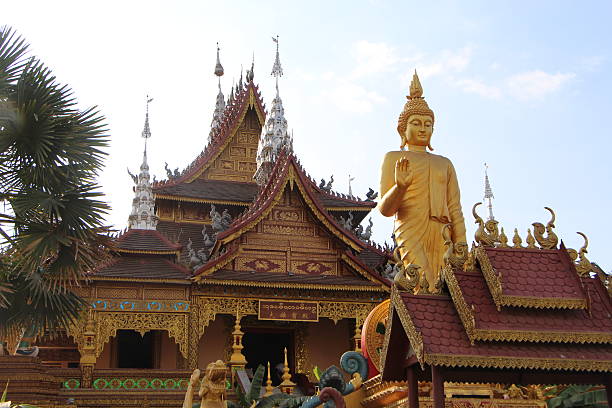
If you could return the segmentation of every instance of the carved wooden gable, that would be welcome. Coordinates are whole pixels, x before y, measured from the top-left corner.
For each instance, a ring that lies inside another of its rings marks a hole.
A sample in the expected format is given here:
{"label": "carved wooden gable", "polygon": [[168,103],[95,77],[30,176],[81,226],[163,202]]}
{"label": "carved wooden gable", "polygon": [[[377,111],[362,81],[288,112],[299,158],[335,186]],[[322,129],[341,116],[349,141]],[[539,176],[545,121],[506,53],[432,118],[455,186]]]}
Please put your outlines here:
{"label": "carved wooden gable", "polygon": [[330,275],[335,276],[354,275],[341,260],[345,245],[337,239],[316,220],[298,192],[287,185],[280,200],[265,217],[250,230],[242,234],[239,239],[240,252],[234,261],[234,271],[276,272],[285,274],[306,275]]}
{"label": "carved wooden gable", "polygon": [[232,139],[223,151],[204,172],[200,177],[204,179],[243,182],[254,182],[253,177],[256,170],[256,157],[259,138],[262,127],[255,109],[251,107],[247,111],[244,117]]}

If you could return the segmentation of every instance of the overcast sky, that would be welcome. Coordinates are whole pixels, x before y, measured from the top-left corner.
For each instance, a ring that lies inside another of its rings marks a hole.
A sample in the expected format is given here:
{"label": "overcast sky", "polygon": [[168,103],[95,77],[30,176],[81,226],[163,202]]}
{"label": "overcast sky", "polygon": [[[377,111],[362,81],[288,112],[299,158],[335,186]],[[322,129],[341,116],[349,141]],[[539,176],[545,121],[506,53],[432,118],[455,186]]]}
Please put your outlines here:
{"label": "overcast sky", "polygon": [[[255,82],[260,84],[265,102],[270,106],[275,82],[270,75],[275,49],[270,37],[279,34],[283,70],[280,89],[297,156],[315,179],[335,175],[334,190],[347,193],[349,173],[354,176],[353,193],[363,197],[369,186],[377,189],[380,164],[385,152],[399,148],[396,120],[404,104],[412,71],[418,69],[425,97],[437,117],[432,142],[436,153],[449,157],[457,168],[469,240],[474,230],[471,206],[483,198],[484,161],[488,163],[494,195],[494,214],[509,235],[517,226],[523,238],[534,221],[547,222],[546,205],[557,211],[556,232],[568,247],[580,248],[582,240],[575,231],[582,231],[590,238],[589,256],[606,270],[611,271],[610,228],[612,160],[610,156],[612,75],[610,50],[612,3],[560,1],[469,2],[343,1],[214,1],[79,2],[29,1],[3,3],[0,25],[9,24],[29,41],[33,53],[42,59],[63,83],[70,84],[83,108],[96,104],[106,117],[112,144],[101,181],[112,210],[108,221],[120,229],[126,226],[132,198],[131,181],[125,167],[136,171],[141,161],[146,93],[155,98],[150,107],[152,138],[149,144],[149,160],[153,175],[164,179],[164,161],[172,168],[187,166],[205,146],[215,100],[217,83],[214,71],[216,41],[220,41],[223,68],[222,86],[225,94],[255,54]],[[375,239],[382,243],[393,232],[390,220],[373,214]]]}

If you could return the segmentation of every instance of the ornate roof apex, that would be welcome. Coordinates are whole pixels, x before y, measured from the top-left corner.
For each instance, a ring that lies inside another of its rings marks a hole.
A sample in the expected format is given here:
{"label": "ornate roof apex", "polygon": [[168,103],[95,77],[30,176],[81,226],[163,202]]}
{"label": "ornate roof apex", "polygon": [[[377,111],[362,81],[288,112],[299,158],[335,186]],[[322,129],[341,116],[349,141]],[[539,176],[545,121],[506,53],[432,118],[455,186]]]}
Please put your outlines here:
{"label": "ornate roof apex", "polygon": [[128,220],[129,229],[134,229],[155,230],[157,225],[158,218],[154,212],[154,200],[150,181],[149,168],[147,162],[147,139],[151,137],[151,133],[149,123],[149,115],[148,111],[149,103],[154,100],[147,95],[147,103],[145,122],[144,128],[142,132],[142,136],[145,140],[143,159],[138,176],[131,175],[136,185],[134,189],[135,194],[132,205],[132,210]]}

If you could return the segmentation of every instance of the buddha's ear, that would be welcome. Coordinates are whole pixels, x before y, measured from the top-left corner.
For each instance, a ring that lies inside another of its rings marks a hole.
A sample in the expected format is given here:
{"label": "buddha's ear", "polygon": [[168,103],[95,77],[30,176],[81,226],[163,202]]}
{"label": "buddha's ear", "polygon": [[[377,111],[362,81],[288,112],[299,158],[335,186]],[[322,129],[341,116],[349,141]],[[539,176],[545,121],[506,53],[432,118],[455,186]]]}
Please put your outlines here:
{"label": "buddha's ear", "polygon": [[430,143],[429,142],[428,146],[427,146],[430,151],[433,151],[434,150]]}
{"label": "buddha's ear", "polygon": [[405,146],[408,144],[407,141],[406,137],[404,136],[402,136],[401,139],[402,142],[400,146],[400,150],[404,150]]}

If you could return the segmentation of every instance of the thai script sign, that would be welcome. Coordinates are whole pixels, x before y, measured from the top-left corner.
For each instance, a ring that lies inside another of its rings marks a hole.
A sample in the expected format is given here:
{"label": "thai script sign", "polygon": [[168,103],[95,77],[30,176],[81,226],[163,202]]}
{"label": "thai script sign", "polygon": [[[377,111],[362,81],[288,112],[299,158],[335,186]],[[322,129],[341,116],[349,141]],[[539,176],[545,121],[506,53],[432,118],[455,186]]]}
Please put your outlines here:
{"label": "thai script sign", "polygon": [[298,321],[318,322],[318,303],[316,302],[295,301],[263,300],[259,300],[258,317],[261,320],[275,320]]}

